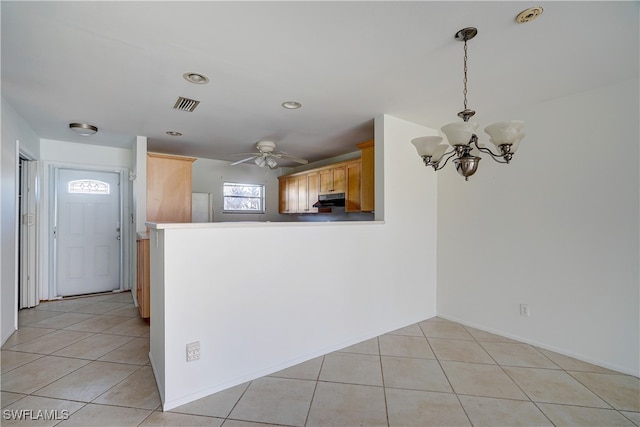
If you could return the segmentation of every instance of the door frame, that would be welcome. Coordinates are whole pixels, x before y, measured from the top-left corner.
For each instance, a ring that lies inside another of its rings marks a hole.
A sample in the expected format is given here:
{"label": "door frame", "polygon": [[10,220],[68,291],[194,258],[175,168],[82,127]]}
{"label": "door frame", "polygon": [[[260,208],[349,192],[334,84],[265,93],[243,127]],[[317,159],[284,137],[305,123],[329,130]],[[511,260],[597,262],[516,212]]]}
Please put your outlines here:
{"label": "door frame", "polygon": [[63,298],[57,294],[56,240],[53,234],[53,228],[56,223],[57,213],[57,172],[61,169],[117,173],[119,177],[119,213],[121,228],[120,250],[119,263],[120,267],[119,280],[120,285],[118,291],[130,290],[131,285],[126,278],[130,278],[129,265],[125,260],[129,258],[132,250],[132,244],[128,239],[131,225],[129,220],[130,214],[129,202],[130,184],[128,177],[129,170],[125,168],[74,164],[72,163],[55,162],[46,165],[48,171],[47,175],[48,181],[47,185],[48,189],[49,200],[47,204],[49,209],[48,218],[48,224],[44,230],[48,244],[48,282],[46,299],[50,300]]}

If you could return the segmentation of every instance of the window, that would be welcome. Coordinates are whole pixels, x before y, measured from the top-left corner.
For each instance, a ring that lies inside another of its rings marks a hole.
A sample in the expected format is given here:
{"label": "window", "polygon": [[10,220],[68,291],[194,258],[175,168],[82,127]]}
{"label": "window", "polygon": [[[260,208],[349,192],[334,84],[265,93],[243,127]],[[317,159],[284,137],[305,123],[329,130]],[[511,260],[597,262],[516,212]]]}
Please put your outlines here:
{"label": "window", "polygon": [[68,192],[76,194],[102,194],[106,195],[110,194],[110,188],[109,184],[101,181],[88,179],[86,180],[80,180],[70,181],[68,184]]}
{"label": "window", "polygon": [[263,184],[253,184],[231,183],[225,182],[223,188],[223,212],[246,213],[265,213],[265,189]]}

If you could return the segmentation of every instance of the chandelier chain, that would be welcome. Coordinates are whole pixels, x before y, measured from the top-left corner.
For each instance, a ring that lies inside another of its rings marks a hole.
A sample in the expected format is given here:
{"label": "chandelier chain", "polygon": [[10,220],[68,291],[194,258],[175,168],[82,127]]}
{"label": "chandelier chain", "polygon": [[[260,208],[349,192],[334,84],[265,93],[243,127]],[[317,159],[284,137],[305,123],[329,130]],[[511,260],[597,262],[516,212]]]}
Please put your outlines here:
{"label": "chandelier chain", "polygon": [[463,67],[464,73],[463,84],[464,110],[467,110],[467,69],[468,71],[467,62],[467,41],[465,37],[464,44],[464,69]]}

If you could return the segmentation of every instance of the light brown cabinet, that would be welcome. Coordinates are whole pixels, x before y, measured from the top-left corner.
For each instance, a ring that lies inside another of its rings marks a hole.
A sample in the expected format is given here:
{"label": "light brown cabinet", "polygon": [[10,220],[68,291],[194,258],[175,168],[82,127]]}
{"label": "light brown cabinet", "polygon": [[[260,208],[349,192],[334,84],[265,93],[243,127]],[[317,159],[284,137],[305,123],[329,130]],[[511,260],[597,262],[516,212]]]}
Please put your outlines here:
{"label": "light brown cabinet", "polygon": [[318,200],[319,182],[319,172],[311,172],[279,177],[279,213],[317,213],[318,209],[312,206]]}
{"label": "light brown cabinet", "polygon": [[278,177],[279,181],[279,213],[318,213],[318,208],[312,207],[320,194],[326,194],[345,193],[345,212],[361,212],[361,206],[361,171],[360,158],[290,175]]}
{"label": "light brown cabinet", "polygon": [[361,165],[360,160],[347,163],[344,167],[346,180],[345,181],[345,212],[361,212]]}
{"label": "light brown cabinet", "polygon": [[[146,221],[151,222],[171,222],[186,223],[191,222],[192,184],[192,164],[197,158],[151,153],[147,153],[147,208]],[[141,317],[146,318],[150,317],[150,301],[149,297],[150,291],[149,238],[142,239],[137,240],[137,249],[136,253],[137,259],[136,296]]]}
{"label": "light brown cabinet", "polygon": [[147,221],[154,222],[176,222],[187,223],[191,221],[192,173],[192,163],[197,159],[189,157],[175,156],[153,153],[147,153]]}
{"label": "light brown cabinet", "polygon": [[297,188],[298,192],[297,205],[297,213],[317,213],[318,209],[313,207],[313,204],[318,200],[319,182],[319,175],[316,171],[311,173],[297,176]]}
{"label": "light brown cabinet", "polygon": [[342,165],[321,169],[319,173],[320,177],[320,183],[319,194],[341,193],[345,192],[346,174],[345,166],[341,164]]}
{"label": "light brown cabinet", "polygon": [[370,140],[356,145],[361,151],[361,192],[360,209],[364,212],[372,212],[375,208],[375,202],[374,195],[375,191],[374,182],[374,140]]}
{"label": "light brown cabinet", "polygon": [[291,176],[279,177],[279,213],[296,213],[298,205],[298,188],[297,177]]}
{"label": "light brown cabinet", "polygon": [[318,209],[311,206],[318,200],[318,195],[325,194],[345,193],[345,212],[373,212],[375,206],[374,193],[374,139],[356,145],[361,150],[361,157],[358,159],[346,161],[306,171],[279,177],[279,213],[317,213]]}
{"label": "light brown cabinet", "polygon": [[137,276],[136,280],[137,284],[136,289],[136,297],[141,318],[150,318],[150,301],[149,297],[150,287],[149,242],[148,236],[140,236],[139,234],[136,244],[136,272]]}

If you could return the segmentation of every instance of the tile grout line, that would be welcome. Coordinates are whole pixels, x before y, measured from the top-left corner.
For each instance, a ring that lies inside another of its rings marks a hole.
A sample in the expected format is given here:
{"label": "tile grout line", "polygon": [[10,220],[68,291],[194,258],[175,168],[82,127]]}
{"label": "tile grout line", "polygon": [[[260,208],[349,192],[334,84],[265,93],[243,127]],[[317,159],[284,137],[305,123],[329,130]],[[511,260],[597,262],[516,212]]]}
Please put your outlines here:
{"label": "tile grout line", "polygon": [[[105,394],[125,381],[130,377],[146,366],[144,365],[140,366],[138,368],[133,371],[128,375],[121,380],[116,383],[97,396],[92,400],[88,403],[97,404],[101,404],[109,406],[127,407],[129,406],[121,405],[106,404],[100,403],[95,403],[95,401]],[[99,361],[102,363],[117,363],[115,362]],[[136,409],[147,409],[145,408],[129,407]],[[98,360],[94,360],[94,362],[98,362]],[[122,364],[121,362],[116,364]],[[151,409],[152,412],[155,409]]]}
{"label": "tile grout line", "polygon": [[323,355],[321,360],[320,367],[316,376],[314,388],[309,405],[303,426],[305,426],[306,427],[309,421],[309,418],[311,410],[316,393],[318,385],[320,381],[320,376],[324,365],[325,359],[325,355]]}
{"label": "tile grout line", "polygon": [[[474,339],[477,344],[483,349],[502,371],[515,385],[529,400],[544,417],[546,419],[552,424],[550,425],[555,425],[552,421],[547,415],[538,405],[531,397],[508,373],[504,368],[495,358],[482,344],[469,330],[464,324],[463,327]],[[553,361],[552,363],[557,366]]]}
{"label": "tile grout line", "polygon": [[[586,384],[581,381],[573,375],[572,376],[571,371],[565,370],[564,371],[564,372],[596,396],[608,405],[611,407],[609,408],[619,412],[621,410],[619,410],[610,402],[602,396],[595,391],[593,390]],[[584,372],[588,374],[593,372]],[[601,374],[604,375],[608,375],[606,374]]]}
{"label": "tile grout line", "polygon": [[427,344],[433,353],[436,360],[451,389],[456,399],[467,419],[470,425],[473,426],[473,423],[466,409],[462,403],[460,397],[453,386],[441,362],[433,348],[423,328],[419,325],[422,332],[427,343]]}
{"label": "tile grout line", "polygon": [[387,390],[385,380],[384,370],[382,362],[382,351],[379,337],[376,337],[376,342],[378,349],[378,355],[380,367],[383,393],[385,408],[385,414],[386,418],[387,426],[390,426],[389,413],[388,403],[387,396]]}

